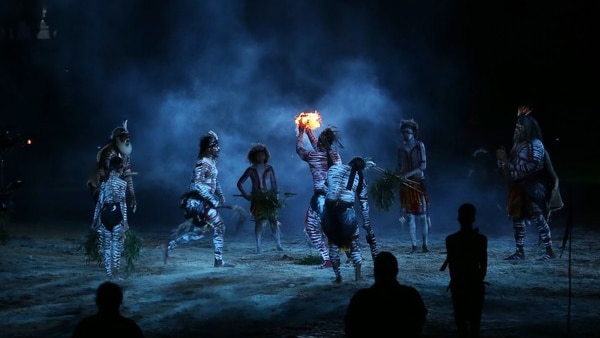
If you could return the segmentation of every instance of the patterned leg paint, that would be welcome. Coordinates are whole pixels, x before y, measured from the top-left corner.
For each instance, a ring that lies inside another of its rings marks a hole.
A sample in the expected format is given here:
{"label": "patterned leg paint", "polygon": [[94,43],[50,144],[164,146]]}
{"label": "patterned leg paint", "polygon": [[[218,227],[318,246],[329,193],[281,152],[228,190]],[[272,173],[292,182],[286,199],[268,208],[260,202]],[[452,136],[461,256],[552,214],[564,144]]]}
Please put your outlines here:
{"label": "patterned leg paint", "polygon": [[213,237],[214,255],[214,267],[234,267],[234,264],[226,263],[223,259],[223,255],[222,255],[224,243],[224,234],[226,229],[222,219],[216,211],[216,209],[212,209],[208,214],[210,224],[212,224],[214,229]]}
{"label": "patterned leg paint", "polygon": [[102,257],[104,264],[106,276],[108,280],[112,279],[112,274],[111,239],[111,232],[106,229],[102,224],[98,229],[98,246],[99,252]]}
{"label": "patterned leg paint", "polygon": [[271,228],[276,240],[276,247],[277,251],[283,251],[283,248],[281,242],[281,223],[277,220],[271,222]]}
{"label": "patterned leg paint", "polygon": [[351,255],[353,263],[355,274],[355,281],[359,281],[362,280],[361,270],[362,262],[362,258],[361,249],[358,241],[353,241],[351,247]]}
{"label": "patterned leg paint", "polygon": [[377,242],[374,233],[370,232],[372,233],[367,234],[366,239],[367,242],[370,248],[370,250],[373,261],[375,260],[375,258],[379,252],[377,246]]}
{"label": "patterned leg paint", "polygon": [[111,241],[111,245],[112,269],[112,277],[117,278],[119,274],[120,268],[120,263],[121,257],[124,247],[125,234],[123,226],[120,224],[113,228]]}
{"label": "patterned leg paint", "polygon": [[429,229],[427,219],[427,215],[423,214],[424,215],[417,215],[416,218],[416,223],[418,223],[421,230],[422,236],[422,252],[426,253],[430,251],[428,248],[428,241]]}
{"label": "patterned leg paint", "polygon": [[526,225],[524,220],[513,220],[513,227],[514,235],[516,246],[516,252],[504,259],[508,260],[525,260],[524,245],[524,241],[526,230]]}
{"label": "patterned leg paint", "polygon": [[335,276],[335,283],[342,283],[341,269],[340,268],[341,262],[339,253],[339,249],[337,246],[331,245],[329,249],[329,252],[331,256],[331,265],[333,269]]}
{"label": "patterned leg paint", "polygon": [[255,228],[256,248],[256,252],[259,253],[261,252],[262,244],[262,232],[268,221],[264,219],[260,220],[256,220],[255,223]]}
{"label": "patterned leg paint", "polygon": [[306,232],[312,244],[318,251],[322,257],[324,264],[319,268],[326,268],[331,266],[330,257],[330,253],[328,247],[326,246],[320,226],[320,219],[318,213],[309,208],[306,214]]}
{"label": "patterned leg paint", "polygon": [[173,250],[180,245],[188,243],[194,241],[200,240],[205,237],[205,233],[204,229],[196,226],[193,230],[182,235],[181,236],[170,241],[167,244],[164,248],[164,264],[166,264],[169,256],[169,252]]}
{"label": "patterned leg paint", "polygon": [[555,255],[552,248],[551,231],[549,226],[545,218],[540,214],[530,221],[536,225],[540,238],[545,248],[546,252],[538,259],[543,260],[547,260],[555,258]]}

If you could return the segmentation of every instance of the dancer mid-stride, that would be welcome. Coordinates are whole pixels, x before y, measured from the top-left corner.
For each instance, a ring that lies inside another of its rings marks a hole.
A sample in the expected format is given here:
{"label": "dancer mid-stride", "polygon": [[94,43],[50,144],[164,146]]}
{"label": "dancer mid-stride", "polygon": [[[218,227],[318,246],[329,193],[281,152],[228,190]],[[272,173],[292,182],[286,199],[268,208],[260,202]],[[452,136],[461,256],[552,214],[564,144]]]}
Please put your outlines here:
{"label": "dancer mid-stride", "polygon": [[234,265],[223,261],[223,252],[225,225],[217,207],[224,206],[225,200],[218,178],[217,159],[220,149],[219,140],[216,132],[210,131],[200,138],[198,157],[194,167],[190,184],[186,192],[182,197],[181,206],[185,211],[186,221],[179,225],[173,232],[172,238],[164,248],[164,263],[168,260],[169,252],[179,245],[202,239],[208,231],[213,230],[214,262],[214,267],[233,267]]}

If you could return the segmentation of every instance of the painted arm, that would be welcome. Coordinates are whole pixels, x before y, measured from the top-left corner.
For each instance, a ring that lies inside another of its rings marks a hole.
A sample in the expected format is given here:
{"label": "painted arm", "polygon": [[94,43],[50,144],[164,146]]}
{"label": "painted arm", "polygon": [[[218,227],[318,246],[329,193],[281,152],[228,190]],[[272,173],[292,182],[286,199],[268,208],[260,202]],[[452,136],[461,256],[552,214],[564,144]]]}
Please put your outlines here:
{"label": "painted arm", "polygon": [[126,194],[123,194],[123,198],[121,198],[119,202],[123,220],[123,225],[124,223],[126,230],[128,227],[127,211]]}
{"label": "painted arm", "polygon": [[94,212],[92,225],[92,229],[96,229],[100,224],[100,211],[104,202],[104,183],[105,185],[104,181],[100,186],[98,200],[97,200]]}
{"label": "painted arm", "polygon": [[308,129],[306,129],[306,134],[312,146],[315,151],[318,149],[318,141],[314,134],[312,130]]}
{"label": "painted arm", "polygon": [[134,186],[133,180],[133,176],[134,174],[131,169],[129,156],[127,160],[127,165],[125,168],[123,176],[124,176],[124,180],[127,182],[127,190],[130,197],[130,203],[132,207],[132,212],[133,210],[134,214],[137,208],[137,204]]}
{"label": "painted arm", "polygon": [[541,170],[544,166],[545,156],[544,146],[540,140],[536,139],[530,144],[524,147],[520,148],[515,160],[506,164],[508,170],[512,179],[519,179],[524,177],[531,173]]}
{"label": "painted arm", "polygon": [[307,150],[304,146],[304,130],[306,129],[298,128],[298,133],[296,147],[296,151],[299,156],[302,160],[307,161],[310,151]]}
{"label": "painted arm", "polygon": [[237,182],[237,187],[241,194],[244,199],[248,200],[252,199],[251,198],[250,194],[247,193],[244,187],[244,184],[246,181],[250,176],[250,168],[247,168]]}
{"label": "painted arm", "polygon": [[[216,181],[215,193],[217,196],[219,200],[219,205],[223,205],[227,202],[226,201],[223,191],[221,187],[220,181],[215,177]],[[215,206],[217,206],[216,204]]]}
{"label": "painted arm", "polygon": [[270,189],[272,191],[277,193],[279,191],[275,173],[274,169],[272,166],[268,166],[267,173],[268,171],[268,178],[267,176],[268,185],[268,189]]}

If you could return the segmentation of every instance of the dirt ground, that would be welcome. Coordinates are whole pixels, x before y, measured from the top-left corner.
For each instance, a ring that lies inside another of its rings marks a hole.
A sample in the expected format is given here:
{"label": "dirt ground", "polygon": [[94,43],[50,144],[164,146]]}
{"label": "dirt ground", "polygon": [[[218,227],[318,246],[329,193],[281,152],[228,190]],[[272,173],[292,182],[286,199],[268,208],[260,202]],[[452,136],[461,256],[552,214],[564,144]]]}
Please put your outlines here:
{"label": "dirt ground", "polygon": [[[316,255],[301,232],[294,234],[286,233],[283,238],[284,252],[276,252],[273,237],[265,233],[263,254],[256,254],[253,236],[226,236],[225,259],[235,264],[235,268],[213,268],[212,242],[206,239],[174,250],[167,265],[163,264],[161,246],[170,231],[135,229],[143,240],[143,247],[134,272],[119,282],[124,288],[125,296],[122,314],[135,319],[148,337],[343,337],[342,320],[349,298],[359,288],[368,286],[373,282],[372,263],[367,246],[363,245],[364,281],[354,283],[352,266],[343,266],[344,283],[339,285],[333,283],[333,270],[318,270],[315,265],[301,264]],[[489,281],[483,315],[482,331],[483,337],[592,337],[600,333],[600,253],[597,230],[577,226],[561,257],[550,261],[536,261],[537,239],[532,231],[528,232],[530,259],[517,263],[501,259],[512,252],[513,242],[510,234],[489,238]],[[94,291],[104,279],[103,268],[86,262],[82,247],[87,231],[87,224],[9,224],[6,228],[11,237],[8,243],[0,246],[0,273],[2,284],[0,295],[0,337],[69,337],[78,320],[95,312]],[[431,237],[431,253],[408,254],[408,234],[397,233],[378,233],[379,249],[392,251],[400,261],[400,283],[413,285],[421,292],[429,311],[425,331],[426,337],[453,337],[454,333],[450,296],[446,291],[448,273],[438,271],[445,257],[442,233]],[[557,253],[563,229],[555,227]]]}

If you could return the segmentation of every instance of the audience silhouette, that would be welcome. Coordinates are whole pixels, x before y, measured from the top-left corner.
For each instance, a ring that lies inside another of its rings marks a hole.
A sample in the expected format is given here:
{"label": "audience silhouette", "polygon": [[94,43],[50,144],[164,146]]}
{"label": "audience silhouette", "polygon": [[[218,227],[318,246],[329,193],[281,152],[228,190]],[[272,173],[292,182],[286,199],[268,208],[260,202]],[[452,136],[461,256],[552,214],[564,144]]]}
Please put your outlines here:
{"label": "audience silhouette", "polygon": [[455,322],[459,338],[468,337],[480,337],[480,326],[485,290],[485,284],[484,280],[487,272],[487,237],[479,233],[479,228],[472,228],[476,217],[476,209],[474,205],[469,203],[464,203],[458,209],[458,215],[457,219],[460,225],[460,230],[446,237],[447,258],[442,270],[448,265],[450,276],[449,288],[451,292]]}
{"label": "audience silhouette", "polygon": [[387,251],[382,251],[376,255],[374,262],[374,275],[375,281],[372,286],[358,290],[351,298],[344,320],[344,327],[345,337],[421,337],[423,328],[428,311],[419,292],[414,287],[400,284],[397,280],[398,268],[398,262],[395,256]]}
{"label": "audience silhouette", "polygon": [[120,313],[120,308],[123,298],[122,288],[118,284],[108,281],[103,283],[97,288],[95,301],[98,309],[97,313],[83,319],[78,323],[73,332],[72,338],[77,338],[84,337],[88,338],[93,337],[116,337],[143,338],[144,336],[140,328],[133,319],[123,317]]}

